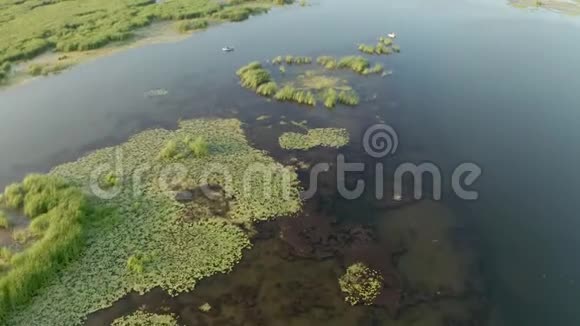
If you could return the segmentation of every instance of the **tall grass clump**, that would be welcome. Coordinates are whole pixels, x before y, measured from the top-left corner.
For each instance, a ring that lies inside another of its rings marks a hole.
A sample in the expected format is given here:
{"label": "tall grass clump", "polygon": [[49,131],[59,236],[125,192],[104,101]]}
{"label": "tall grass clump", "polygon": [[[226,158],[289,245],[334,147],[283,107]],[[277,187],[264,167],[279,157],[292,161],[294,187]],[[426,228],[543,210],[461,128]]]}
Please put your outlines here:
{"label": "tall grass clump", "polygon": [[274,100],[275,99],[279,101],[292,101],[294,94],[296,90],[293,86],[289,85],[285,85],[285,86],[278,90],[274,96]]}
{"label": "tall grass clump", "polygon": [[360,100],[360,99],[357,93],[353,90],[345,90],[340,92],[338,95],[338,102],[345,105],[350,106],[355,106],[359,104]]}
{"label": "tall grass clump", "polygon": [[209,147],[207,141],[202,137],[200,136],[190,141],[186,141],[187,144],[193,155],[197,158],[201,158],[207,156],[209,152]]}
{"label": "tall grass clump", "polygon": [[7,215],[4,211],[0,210],[0,229],[5,229],[9,227],[10,227],[10,222]]}
{"label": "tall grass clump", "polygon": [[158,155],[159,159],[163,159],[168,160],[172,159],[176,157],[178,153],[178,145],[176,141],[172,139],[167,142]]}
{"label": "tall grass clump", "polygon": [[0,276],[0,323],[7,317],[10,312],[25,304],[67,264],[77,257],[84,246],[85,235],[85,228],[88,222],[96,219],[97,211],[93,209],[85,195],[78,189],[56,177],[41,175],[30,175],[24,179],[23,183],[6,187],[2,205],[13,204],[5,202],[12,196],[15,188],[23,198],[16,207],[24,207],[24,212],[33,220],[29,228],[14,236],[25,242],[32,238],[37,240],[23,251],[15,254],[11,259],[11,269],[5,274]]}
{"label": "tall grass clump", "polygon": [[374,64],[376,65],[371,68],[366,68],[362,73],[363,75],[376,74],[382,73],[384,70],[384,66],[381,64]]}
{"label": "tall grass clump", "polygon": [[378,43],[376,45],[360,44],[358,48],[360,52],[371,55],[389,55],[396,52],[400,52],[399,46],[393,44],[393,39],[388,37],[381,36]]}
{"label": "tall grass clump", "polygon": [[5,247],[0,247],[0,272],[2,272],[8,268],[10,268],[9,267],[11,263],[11,259],[13,255],[12,251],[9,248]]}
{"label": "tall grass clump", "polygon": [[294,92],[292,100],[297,103],[299,104],[303,104],[312,106],[316,106],[316,99],[314,95],[311,91],[299,90],[298,90]]}
{"label": "tall grass clump", "polygon": [[257,90],[260,85],[267,83],[271,81],[271,77],[269,72],[263,68],[259,62],[253,62],[237,70],[237,74],[240,80],[242,86],[253,90]]}
{"label": "tall grass clump", "polygon": [[325,68],[330,70],[333,69],[337,68],[337,61],[334,57],[328,56],[321,56],[317,58],[317,63]]}
{"label": "tall grass clump", "polygon": [[259,86],[256,91],[259,95],[270,97],[277,93],[278,88],[276,83],[274,82],[269,82]]}
{"label": "tall grass clump", "polygon": [[348,56],[341,58],[338,62],[337,67],[341,69],[350,69],[362,75],[364,71],[370,67],[370,62],[365,58],[361,56]]}
{"label": "tall grass clump", "polygon": [[330,108],[334,108],[336,105],[338,101],[338,93],[333,89],[328,89],[323,95],[323,102],[325,107]]}

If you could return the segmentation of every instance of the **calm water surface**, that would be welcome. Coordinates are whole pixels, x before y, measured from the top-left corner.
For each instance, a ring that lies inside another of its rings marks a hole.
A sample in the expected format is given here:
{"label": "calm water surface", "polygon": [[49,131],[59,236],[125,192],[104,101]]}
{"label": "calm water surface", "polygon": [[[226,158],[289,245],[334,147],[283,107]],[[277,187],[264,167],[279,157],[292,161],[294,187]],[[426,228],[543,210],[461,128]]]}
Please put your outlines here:
{"label": "calm water surface", "polygon": [[[551,13],[515,9],[500,0],[449,1],[399,0],[319,0],[306,7],[283,8],[242,23],[222,25],[177,43],[154,45],[133,49],[84,64],[64,73],[0,91],[0,186],[18,180],[28,172],[46,172],[54,165],[74,159],[92,149],[121,142],[134,133],[150,127],[173,127],[178,119],[204,116],[238,117],[250,124],[261,114],[306,118],[313,125],[332,125],[349,127],[355,139],[379,116],[398,131],[402,148],[393,160],[431,161],[440,165],[446,177],[461,161],[477,162],[484,170],[477,184],[481,199],[468,203],[445,197],[460,216],[474,225],[481,240],[484,269],[490,291],[491,325],[577,325],[580,321],[580,265],[576,253],[580,244],[578,215],[580,176],[576,169],[580,160],[579,132],[580,116],[580,43],[576,42],[580,26],[580,19]],[[402,54],[380,59],[395,73],[387,78],[360,81],[362,97],[378,97],[354,110],[340,108],[331,113],[321,108],[310,110],[292,105],[269,103],[240,88],[233,72],[244,63],[285,54],[310,55],[341,55],[355,53],[357,42],[370,42],[389,31],[397,31]],[[167,97],[145,98],[144,91],[161,87],[170,90]],[[227,55],[218,50],[225,45],[234,45],[237,51]]]}

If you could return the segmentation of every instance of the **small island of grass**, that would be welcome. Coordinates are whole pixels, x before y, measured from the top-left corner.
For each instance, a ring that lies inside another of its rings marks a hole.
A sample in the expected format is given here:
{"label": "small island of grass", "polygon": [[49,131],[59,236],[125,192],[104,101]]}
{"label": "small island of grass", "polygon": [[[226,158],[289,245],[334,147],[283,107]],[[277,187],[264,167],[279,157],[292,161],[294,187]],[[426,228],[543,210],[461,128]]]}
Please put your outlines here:
{"label": "small island of grass", "polygon": [[400,52],[400,47],[393,43],[393,39],[389,37],[380,36],[377,45],[360,44],[358,48],[360,52],[367,54],[374,55],[388,55]]}
{"label": "small island of grass", "polygon": [[[258,94],[267,97],[271,97],[278,101],[293,102],[304,105],[315,106],[321,101],[328,108],[334,108],[337,104],[341,104],[349,106],[355,106],[359,104],[360,99],[357,93],[349,86],[347,81],[315,71],[310,70],[297,76],[294,80],[287,81],[280,87],[278,83],[273,80],[270,71],[264,68],[260,62],[256,61],[238,69],[237,74],[240,79],[240,84],[244,87],[253,90]],[[382,66],[378,67],[372,68],[370,70],[382,70]],[[344,60],[343,65],[345,65],[347,60]]]}
{"label": "small island of grass", "polygon": [[279,143],[282,148],[290,150],[307,150],[316,147],[324,147],[339,148],[348,144],[349,140],[349,135],[346,129],[334,128],[318,128],[314,129],[311,129],[305,134],[290,132],[283,133],[279,138]]}

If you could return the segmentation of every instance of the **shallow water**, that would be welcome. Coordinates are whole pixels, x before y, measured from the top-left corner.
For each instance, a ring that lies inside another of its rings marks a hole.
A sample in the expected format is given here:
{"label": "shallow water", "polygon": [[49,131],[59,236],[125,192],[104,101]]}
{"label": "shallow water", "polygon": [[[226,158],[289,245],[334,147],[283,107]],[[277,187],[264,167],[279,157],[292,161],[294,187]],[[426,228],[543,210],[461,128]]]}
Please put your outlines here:
{"label": "shallow water", "polygon": [[[142,129],[160,126],[173,127],[180,118],[206,117],[238,117],[247,122],[246,131],[256,146],[270,151],[280,160],[291,158],[277,147],[277,134],[293,128],[278,121],[307,120],[310,127],[328,126],[349,128],[354,143],[346,150],[353,161],[361,155],[359,140],[366,127],[382,119],[398,131],[400,142],[399,151],[385,162],[389,167],[408,160],[437,162],[447,177],[459,162],[474,161],[484,169],[476,186],[481,196],[477,202],[462,202],[444,192],[445,203],[476,232],[486,279],[493,325],[576,325],[580,320],[577,304],[580,298],[580,264],[575,260],[575,249],[580,243],[576,230],[580,179],[576,171],[580,150],[577,146],[580,98],[577,91],[580,84],[580,44],[576,43],[580,20],[550,12],[516,9],[503,0],[441,1],[313,0],[311,6],[279,9],[242,23],[221,25],[177,43],[146,46],[80,65],[65,73],[0,91],[0,186],[18,180],[29,172],[44,172],[59,163],[75,159],[88,150],[119,142]],[[356,53],[356,42],[370,42],[389,31],[397,31],[402,54],[379,59],[395,74],[385,79],[370,77],[354,85],[364,98],[378,97],[354,109],[339,108],[329,111],[268,102],[239,87],[233,71],[250,61],[268,59],[278,55],[339,55]],[[355,219],[371,219],[360,206],[343,204],[342,214]],[[147,98],[145,91],[162,88],[169,90],[166,96]],[[237,51],[224,55],[220,50],[225,45],[233,45]],[[272,115],[271,121],[254,121],[262,114]],[[333,158],[306,154],[313,161]]]}

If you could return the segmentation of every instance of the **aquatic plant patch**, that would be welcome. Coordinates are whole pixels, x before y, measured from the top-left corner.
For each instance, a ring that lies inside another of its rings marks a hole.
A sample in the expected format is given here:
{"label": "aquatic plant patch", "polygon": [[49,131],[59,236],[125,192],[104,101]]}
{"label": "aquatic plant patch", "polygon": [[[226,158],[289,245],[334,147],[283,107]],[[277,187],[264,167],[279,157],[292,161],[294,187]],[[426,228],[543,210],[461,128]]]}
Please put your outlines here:
{"label": "aquatic plant patch", "polygon": [[[312,106],[316,106],[318,102],[322,102],[327,108],[334,108],[337,104],[341,104],[349,106],[355,106],[359,104],[360,100],[359,96],[348,84],[347,80],[312,70],[308,70],[303,74],[298,75],[295,79],[278,83],[274,81],[269,70],[267,70],[260,62],[256,61],[248,64],[238,69],[236,73],[240,79],[240,84],[244,87],[253,90],[258,94],[267,97],[271,97],[276,100],[280,101],[293,102],[300,104]],[[379,64],[371,68],[368,63],[363,70],[363,74],[368,74],[382,72],[384,68]],[[301,64],[309,64],[313,61],[307,57],[291,57],[289,60],[295,60],[298,58],[298,62],[305,62]],[[273,60],[274,64],[282,64],[284,59],[280,56]],[[346,60],[341,64],[346,65]],[[285,74],[285,69],[280,73]]]}
{"label": "aquatic plant patch", "polygon": [[133,314],[116,319],[110,326],[178,326],[177,320],[174,315],[168,314],[157,314],[149,313],[142,311],[138,311]]}
{"label": "aquatic plant patch", "polygon": [[314,129],[311,129],[305,134],[290,132],[283,133],[279,138],[279,143],[282,148],[293,150],[307,150],[319,146],[326,147],[339,148],[348,144],[349,140],[349,135],[346,129],[336,128],[318,128]]}
{"label": "aquatic plant patch", "polygon": [[[88,229],[86,245],[81,256],[69,264],[28,303],[6,318],[9,325],[80,325],[88,314],[109,306],[131,291],[146,292],[158,286],[171,294],[192,290],[198,281],[217,273],[227,273],[241,259],[243,250],[251,246],[249,238],[239,225],[297,213],[301,208],[297,177],[294,170],[281,165],[260,151],[249,146],[238,120],[191,120],[180,122],[180,129],[173,131],[158,129],[141,132],[122,145],[98,150],[74,162],[58,166],[51,173],[91,193],[95,193],[93,178],[96,170],[107,176],[112,170],[117,176],[117,183],[113,188],[101,190],[115,195],[101,197],[100,206],[115,208],[118,214]],[[192,202],[176,201],[176,194],[209,183],[223,190],[223,197],[229,201],[229,209],[224,216],[213,215],[209,209],[196,211],[196,215],[186,219],[189,205],[196,205],[196,198],[191,198]],[[193,142],[200,138],[207,146],[205,155],[189,155],[167,159],[158,156],[169,141],[184,145],[188,139]],[[18,188],[8,189],[17,196]],[[182,178],[175,177],[185,168]],[[265,178],[265,173],[271,173],[272,178]]]}
{"label": "aquatic plant patch", "polygon": [[379,272],[374,270],[362,263],[356,263],[349,266],[344,274],[339,279],[339,285],[341,290],[345,295],[345,301],[352,305],[362,304],[367,305],[371,305],[375,299],[379,296],[383,287],[383,278]]}
{"label": "aquatic plant patch", "polygon": [[380,36],[377,45],[360,44],[358,48],[360,52],[371,55],[389,55],[395,53],[400,53],[400,47],[394,43],[392,38],[388,37]]}

